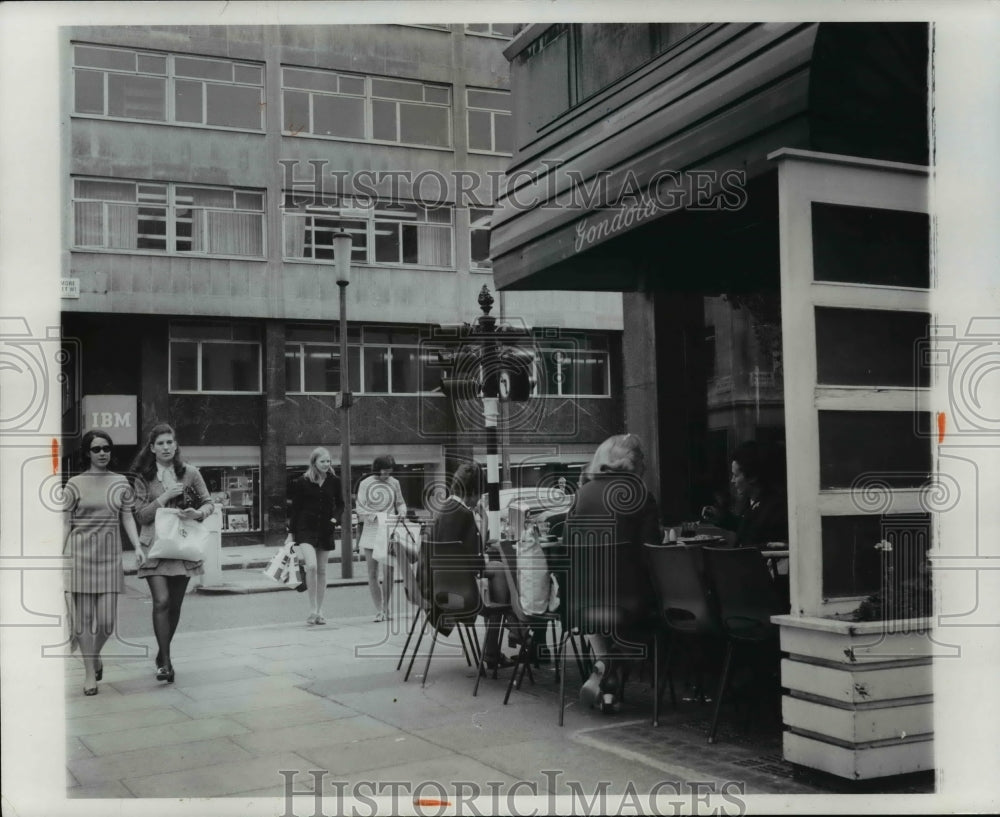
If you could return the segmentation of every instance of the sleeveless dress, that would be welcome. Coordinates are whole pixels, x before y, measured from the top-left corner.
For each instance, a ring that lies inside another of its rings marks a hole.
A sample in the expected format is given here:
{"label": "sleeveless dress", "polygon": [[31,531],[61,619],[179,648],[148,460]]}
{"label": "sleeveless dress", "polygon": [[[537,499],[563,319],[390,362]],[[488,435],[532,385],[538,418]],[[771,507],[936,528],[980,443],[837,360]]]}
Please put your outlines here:
{"label": "sleeveless dress", "polygon": [[69,479],[66,485],[66,508],[70,515],[70,524],[65,548],[71,560],[69,592],[98,594],[123,592],[124,578],[120,522],[122,513],[133,513],[134,493],[125,476],[111,472],[87,472]]}

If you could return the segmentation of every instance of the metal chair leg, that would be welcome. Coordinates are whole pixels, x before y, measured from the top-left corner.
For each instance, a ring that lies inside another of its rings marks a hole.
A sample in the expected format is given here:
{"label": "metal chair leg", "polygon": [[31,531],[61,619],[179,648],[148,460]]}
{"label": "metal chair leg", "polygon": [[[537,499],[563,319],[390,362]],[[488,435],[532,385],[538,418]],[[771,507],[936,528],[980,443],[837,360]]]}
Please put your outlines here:
{"label": "metal chair leg", "polygon": [[[562,637],[560,647],[560,653],[562,665],[562,672],[560,678],[560,699],[558,725],[563,727],[564,719],[565,691],[565,670],[566,656],[565,643],[567,639],[572,637],[570,632]],[[574,651],[576,649],[574,644]]]}
{"label": "metal chair leg", "polygon": [[473,692],[473,697],[477,696],[479,686],[481,679],[485,674],[484,668],[485,660],[485,653],[480,653],[480,654],[476,669],[476,680]]}
{"label": "metal chair leg", "polygon": [[527,660],[526,647],[526,640],[523,640],[517,656],[515,666],[513,669],[510,680],[509,680],[503,702],[505,706],[508,702],[510,695],[515,683],[515,678],[517,674],[518,668],[522,662]]}
{"label": "metal chair leg", "polygon": [[457,629],[462,648],[463,654],[467,662],[467,666],[472,666],[472,661],[470,658],[469,651],[466,646],[466,641],[460,624],[456,624],[456,629]]}
{"label": "metal chair leg", "polygon": [[714,744],[723,695],[728,681],[728,677],[730,669],[733,650],[733,642],[728,642],[721,676],[715,702],[712,721],[708,738],[708,744]]}
{"label": "metal chair leg", "polygon": [[415,646],[404,678],[404,682],[407,681],[412,670],[415,659],[419,651],[419,647],[422,641],[423,636],[428,624],[430,623],[430,615],[426,616]]}
{"label": "metal chair leg", "polygon": [[479,642],[477,631],[473,622],[473,626],[466,625],[469,633],[469,641],[473,651],[473,654],[478,665],[480,657],[484,653]]}
{"label": "metal chair leg", "polygon": [[421,687],[425,686],[426,681],[429,671],[429,667],[438,635],[440,631],[435,627],[434,634],[428,655],[422,680]]}
{"label": "metal chair leg", "polygon": [[405,657],[406,652],[408,648],[414,632],[416,628],[416,625],[422,611],[422,607],[418,606],[414,614],[412,622],[397,665],[396,670],[400,669]]}

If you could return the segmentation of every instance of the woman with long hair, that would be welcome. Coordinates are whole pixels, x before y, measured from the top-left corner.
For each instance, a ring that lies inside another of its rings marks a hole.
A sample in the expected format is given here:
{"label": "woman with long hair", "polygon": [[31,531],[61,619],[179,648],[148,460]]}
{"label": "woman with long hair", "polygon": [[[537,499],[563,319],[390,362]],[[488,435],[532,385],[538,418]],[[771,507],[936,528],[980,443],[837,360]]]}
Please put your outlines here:
{"label": "woman with long hair", "polygon": [[[311,454],[308,467],[304,474],[291,483],[289,493],[291,504],[288,532],[301,549],[305,561],[307,590],[311,612],[305,622],[309,625],[324,625],[326,621],[322,614],[322,606],[325,594],[328,553],[334,546],[333,539],[335,520],[339,520],[343,510],[341,483],[334,473],[330,451],[318,446]],[[350,554],[343,554],[344,558],[350,558]]]}
{"label": "woman with long hair", "polygon": [[152,621],[158,648],[156,659],[156,679],[172,683],[175,677],[170,648],[179,621],[182,604],[190,577],[204,573],[202,563],[176,559],[148,559],[148,553],[154,538],[156,511],[161,508],[177,508],[183,519],[204,520],[214,509],[207,487],[197,468],[183,463],[174,430],[169,424],[159,423],[150,430],[146,443],[140,450],[132,465],[135,476],[136,505],[135,516],[140,525],[141,561],[136,575],[147,580],[152,598]]}
{"label": "woman with long hair", "polygon": [[125,589],[120,530],[124,530],[135,550],[139,553],[139,536],[133,516],[133,490],[124,476],[109,470],[113,447],[111,437],[103,431],[91,430],[84,434],[81,443],[81,457],[86,470],[68,480],[65,493],[65,516],[66,526],[65,551],[71,558],[70,589],[72,600],[73,642],[80,647],[85,669],[84,695],[91,696],[98,693],[97,682],[103,678],[103,664],[99,653],[115,628],[118,596]]}
{"label": "woman with long hair", "polygon": [[[600,541],[609,529],[613,531],[615,582],[613,589],[615,606],[621,615],[614,632],[625,637],[655,610],[655,596],[645,565],[644,545],[661,543],[658,506],[642,481],[645,465],[641,441],[633,434],[611,436],[601,444],[583,474],[574,506],[567,518],[566,528],[569,547],[583,547],[587,542]],[[603,711],[616,711],[624,680],[623,665],[614,658],[617,646],[612,634],[597,632],[588,637],[595,659],[594,672],[581,689],[581,701],[590,707],[599,702]],[[603,576],[573,576],[571,586],[583,588],[600,586]]]}
{"label": "woman with long hair", "polygon": [[[390,618],[390,601],[394,578],[394,568],[391,559],[387,559],[382,570],[383,565],[373,558],[373,541],[375,536],[386,536],[388,531],[378,530],[377,513],[390,513],[405,516],[407,512],[399,481],[391,475],[396,466],[394,458],[390,455],[381,455],[374,460],[371,474],[360,482],[357,494],[357,511],[359,519],[359,542],[364,550],[367,566],[369,590],[376,609],[376,623]],[[382,572],[383,584],[378,583]]]}

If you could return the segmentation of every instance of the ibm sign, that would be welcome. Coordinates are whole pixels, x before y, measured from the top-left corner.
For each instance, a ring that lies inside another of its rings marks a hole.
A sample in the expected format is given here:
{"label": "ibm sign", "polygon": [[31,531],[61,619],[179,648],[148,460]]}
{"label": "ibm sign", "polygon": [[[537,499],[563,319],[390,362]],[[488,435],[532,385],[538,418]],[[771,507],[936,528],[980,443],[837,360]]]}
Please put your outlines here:
{"label": "ibm sign", "polygon": [[137,445],[137,428],[138,424],[137,407],[137,397],[133,395],[85,395],[82,401],[82,427],[84,431],[92,429],[106,431],[116,445]]}

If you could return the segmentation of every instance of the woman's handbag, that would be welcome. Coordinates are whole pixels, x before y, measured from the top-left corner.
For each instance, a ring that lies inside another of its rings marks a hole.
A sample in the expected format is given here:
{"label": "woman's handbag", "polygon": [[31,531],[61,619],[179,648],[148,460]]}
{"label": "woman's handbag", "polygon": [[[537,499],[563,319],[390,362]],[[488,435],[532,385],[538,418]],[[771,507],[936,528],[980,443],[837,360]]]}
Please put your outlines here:
{"label": "woman's handbag", "polygon": [[200,562],[204,561],[209,535],[201,523],[195,520],[182,518],[176,508],[161,508],[156,511],[154,540],[147,556],[148,559],[176,559],[192,562]]}

